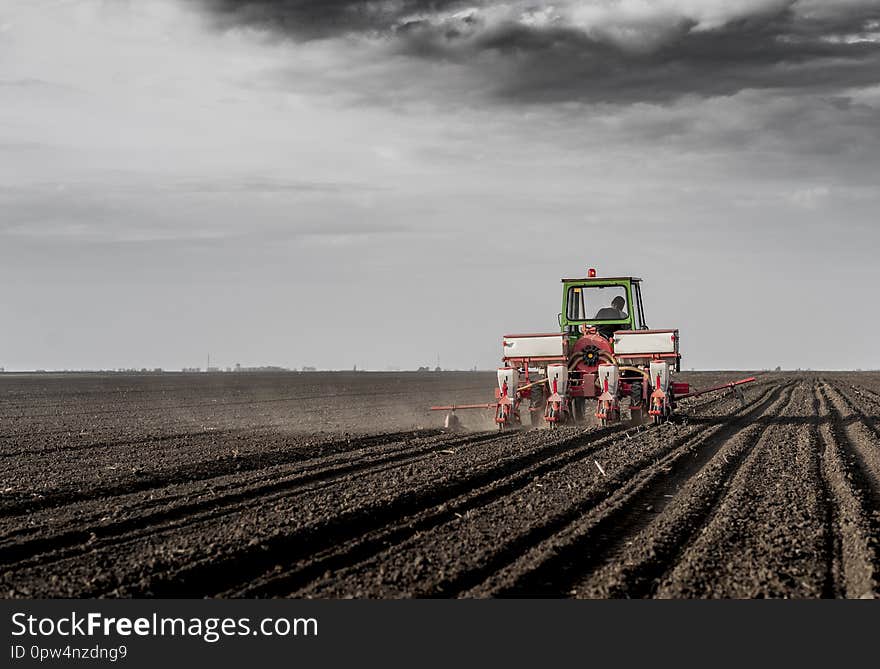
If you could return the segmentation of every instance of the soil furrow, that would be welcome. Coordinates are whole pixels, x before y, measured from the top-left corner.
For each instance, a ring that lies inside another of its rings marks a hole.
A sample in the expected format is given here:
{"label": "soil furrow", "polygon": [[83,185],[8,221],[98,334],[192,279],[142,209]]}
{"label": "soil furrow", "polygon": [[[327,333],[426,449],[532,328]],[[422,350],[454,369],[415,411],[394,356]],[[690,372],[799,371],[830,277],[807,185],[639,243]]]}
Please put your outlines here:
{"label": "soil furrow", "polygon": [[[844,485],[849,492],[849,498],[846,505],[849,529],[847,533],[852,535],[848,556],[853,574],[853,591],[863,598],[871,590],[876,597],[880,592],[880,509],[880,445],[870,434],[861,420],[847,420],[841,410],[855,407],[832,383],[825,382],[820,387],[820,407],[829,417],[823,434],[826,443],[834,444],[839,470],[846,480]],[[871,563],[870,578],[866,578],[867,562]]]}
{"label": "soil furrow", "polygon": [[871,506],[873,515],[880,513],[880,443],[866,422],[864,414],[844,395],[832,383],[826,383],[821,389],[828,403],[832,424],[838,437],[856,460],[861,470],[861,475]]}
{"label": "soil furrow", "polygon": [[[484,401],[495,383],[495,373],[426,374],[86,375],[0,375],[0,591],[7,597],[159,596],[178,597],[474,597],[497,596],[657,597],[877,597],[880,591],[880,377],[877,373],[766,373],[746,388],[747,403],[723,392],[680,402],[676,421],[637,432],[630,427],[489,432],[492,417],[480,411],[460,415],[469,432],[450,434],[438,429],[443,416],[426,411],[427,404]],[[680,378],[698,387],[714,386],[747,373],[683,373]]]}
{"label": "soil furrow", "polygon": [[111,542],[126,541],[159,532],[195,524],[254,506],[267,504],[278,496],[288,497],[292,494],[305,494],[330,485],[338,478],[377,474],[391,466],[402,466],[434,455],[439,449],[460,446],[477,446],[487,441],[501,438],[497,433],[444,440],[418,449],[401,448],[380,457],[368,452],[362,461],[347,461],[342,464],[328,467],[320,462],[303,468],[291,477],[278,472],[254,482],[232,482],[231,491],[223,492],[212,490],[209,498],[176,505],[153,512],[138,514],[117,522],[83,526],[82,517],[75,518],[77,529],[31,540],[0,544],[0,565],[8,565],[26,560],[42,553],[58,553],[44,559],[64,559],[77,552],[94,550]]}
{"label": "soil furrow", "polygon": [[[293,554],[310,546],[332,545],[340,533],[363,532],[387,522],[400,512],[440,503],[448,496],[484,477],[496,478],[498,473],[519,467],[535,458],[547,457],[555,447],[551,440],[562,441],[572,430],[561,430],[556,434],[548,432],[477,435],[475,448],[457,449],[420,465],[414,475],[397,467],[393,476],[386,472],[359,481],[344,476],[335,488],[306,495],[280,495],[273,506],[258,495],[253,500],[253,509],[231,509],[235,517],[219,526],[216,521],[190,524],[181,531],[158,534],[132,542],[124,549],[119,545],[91,551],[88,560],[93,561],[105,554],[136,554],[139,546],[147,546],[154,557],[148,562],[153,577],[141,584],[127,585],[121,579],[128,568],[119,563],[94,586],[93,595],[125,587],[133,592],[149,590],[157,580],[160,588],[168,575],[174,582],[185,570],[187,579],[196,574],[186,587],[211,588],[224,581],[211,577],[203,580],[197,574],[213,571],[219,562],[225,566],[220,570],[229,587],[239,582],[237,575],[245,565],[253,564],[254,576],[266,571],[265,559],[276,560],[271,551],[280,546],[285,556],[293,545]],[[259,523],[262,539],[253,538],[225,554],[210,541],[201,550],[210,557],[197,560],[193,554],[186,556],[190,565],[182,570],[174,545],[189,541],[191,535],[213,531],[206,528],[214,526],[220,538],[231,521],[233,527]],[[285,507],[289,509],[288,517],[305,516],[315,518],[297,527],[297,531],[288,540],[271,521]],[[437,486],[436,465],[449,461],[453,476],[443,478],[444,485]],[[490,448],[478,442],[489,438],[498,444]],[[55,570],[64,564],[75,565],[71,560],[61,560]],[[475,436],[460,437],[464,442],[474,442]],[[138,562],[135,574],[143,570],[143,563]],[[35,574],[42,570],[24,569],[24,572]],[[268,518],[260,509],[270,509]],[[607,434],[619,428],[602,431]],[[390,491],[387,497],[379,491]],[[334,500],[329,507],[326,500]],[[185,588],[180,592],[192,592]]]}
{"label": "soil furrow", "polygon": [[[379,596],[379,592],[392,593],[396,596],[446,596],[460,592],[481,582],[486,576],[514,560],[531,546],[565,526],[610,493],[616,483],[631,477],[674,448],[684,439],[676,426],[668,426],[627,439],[615,439],[606,444],[598,444],[585,455],[566,459],[563,466],[536,472],[527,480],[521,481],[517,493],[499,497],[490,502],[466,500],[444,522],[429,530],[421,530],[410,539],[393,543],[391,547],[363,562],[349,566],[296,592],[296,596],[338,596],[346,591],[365,596]],[[439,571],[431,565],[443,564],[443,546],[466,545],[474,547],[455,564]],[[506,535],[486,545],[481,538],[503,523]],[[599,473],[596,462],[602,462],[607,471],[614,473],[609,479]],[[671,432],[680,435],[670,440]]]}
{"label": "soil furrow", "polygon": [[[400,518],[410,517],[437,507],[446,508],[450,501],[471,490],[524,470],[555,456],[586,437],[570,430],[544,431],[544,443],[538,447],[527,447],[524,454],[506,455],[501,444],[495,459],[484,458],[472,468],[456,469],[451,476],[409,489],[395,490],[387,501],[375,499],[362,506],[340,512],[316,524],[298,527],[293,533],[277,533],[266,540],[229,555],[191,565],[151,582],[148,587],[150,594],[161,596],[170,590],[206,596],[233,589],[261,577],[282,562],[293,563],[309,559],[318,553],[399,522]],[[593,431],[587,438],[621,432],[622,426]],[[504,433],[499,437],[528,439],[530,433]]]}
{"label": "soil furrow", "polygon": [[[615,529],[619,533],[604,560],[604,564],[572,587],[572,593],[580,597],[623,597],[636,598],[653,597],[664,577],[672,570],[698,534],[714,517],[734,480],[751,462],[776,431],[775,416],[785,416],[795,399],[798,387],[789,387],[777,413],[773,409],[732,436],[713,453],[704,453],[686,470],[660,484],[645,505],[645,513],[635,513],[635,522],[625,523]],[[637,512],[642,504],[633,504]]]}
{"label": "soil furrow", "polygon": [[599,453],[603,446],[619,439],[619,429],[603,436],[593,432],[577,436],[561,445],[572,449],[536,463],[509,476],[505,476],[469,490],[439,506],[430,508],[410,516],[402,517],[396,522],[333,548],[323,554],[313,556],[293,569],[278,574],[275,570],[243,588],[225,594],[237,596],[263,596],[286,595],[314,580],[330,570],[336,573],[373,556],[390,545],[399,544],[415,535],[420,535],[454,517],[463,517],[475,509],[507,496],[533,482],[536,478],[560,469],[589,455]]}
{"label": "soil furrow", "polygon": [[826,544],[829,555],[829,583],[824,594],[831,597],[861,598],[872,595],[876,588],[874,573],[877,556],[872,548],[871,529],[859,492],[853,487],[850,466],[832,427],[831,414],[825,397],[814,385],[813,392],[813,405],[815,420],[812,430],[819,447],[816,455],[821,458],[822,489],[827,501],[828,512],[826,518]]}
{"label": "soil furrow", "polygon": [[567,596],[583,576],[600,565],[622,535],[618,528],[623,525],[634,528],[646,525],[653,512],[652,502],[662,498],[671,480],[679,485],[692,476],[734,435],[741,431],[750,420],[784,401],[783,393],[790,392],[790,386],[773,388],[759,400],[736,413],[713,429],[702,429],[679,440],[671,452],[646,468],[630,480],[615,482],[616,489],[592,509],[583,509],[564,527],[554,528],[554,534],[539,542],[513,563],[496,574],[487,575],[486,581],[466,591],[466,595],[533,596]]}
{"label": "soil furrow", "polygon": [[[37,498],[27,497],[23,500],[0,506],[0,517],[86,502],[95,497],[104,499],[181,484],[190,484],[233,474],[238,478],[253,472],[280,466],[292,466],[298,470],[318,469],[327,465],[327,454],[338,453],[342,469],[355,471],[360,462],[378,457],[376,452],[354,453],[359,450],[380,447],[391,447],[403,441],[404,446],[391,450],[388,457],[392,458],[397,454],[412,448],[409,442],[419,438],[440,437],[443,433],[440,429],[349,438],[342,440],[336,440],[303,448],[293,441],[293,448],[288,447],[270,454],[260,452],[251,454],[237,455],[208,463],[198,462],[149,475],[142,475],[115,485],[94,486],[88,491],[57,491],[42,493]],[[324,455],[319,459],[309,454],[316,451]],[[276,478],[284,472],[272,471],[271,478]],[[210,432],[206,435],[214,438],[216,433]],[[421,450],[431,451],[429,446]],[[317,461],[311,465],[307,464],[313,460]],[[171,498],[164,497],[163,502]]]}
{"label": "soil furrow", "polygon": [[814,422],[812,394],[807,383],[800,382],[794,400],[784,415],[770,420],[772,425],[741,469],[734,477],[716,512],[660,584],[656,597],[814,597],[829,595],[829,562],[833,562],[833,553],[829,553],[826,537],[827,506],[822,493],[822,478],[816,456],[817,446],[811,430]]}

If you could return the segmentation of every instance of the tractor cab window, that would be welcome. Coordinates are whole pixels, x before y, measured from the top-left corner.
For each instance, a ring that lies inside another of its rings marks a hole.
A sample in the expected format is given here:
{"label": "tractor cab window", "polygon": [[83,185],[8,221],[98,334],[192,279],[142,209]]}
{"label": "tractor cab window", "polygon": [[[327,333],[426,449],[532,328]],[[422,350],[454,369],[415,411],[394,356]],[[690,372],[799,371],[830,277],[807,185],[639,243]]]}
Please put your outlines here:
{"label": "tractor cab window", "polygon": [[566,318],[571,321],[617,321],[628,319],[630,308],[627,299],[627,288],[622,285],[611,285],[607,286],[573,286],[568,289],[567,309]]}

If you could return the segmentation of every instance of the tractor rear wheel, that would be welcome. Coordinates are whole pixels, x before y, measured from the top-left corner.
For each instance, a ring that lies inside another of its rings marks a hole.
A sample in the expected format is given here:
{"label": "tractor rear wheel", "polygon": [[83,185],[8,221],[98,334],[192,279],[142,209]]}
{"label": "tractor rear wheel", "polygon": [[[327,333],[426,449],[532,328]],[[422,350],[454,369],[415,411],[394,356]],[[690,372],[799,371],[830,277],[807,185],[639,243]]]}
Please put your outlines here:
{"label": "tractor rear wheel", "polygon": [[645,401],[643,382],[638,380],[631,383],[630,392],[630,399],[631,407],[639,407],[643,406]]}
{"label": "tractor rear wheel", "polygon": [[579,397],[577,398],[573,398],[571,406],[573,422],[576,425],[581,425],[587,422],[586,398]]}
{"label": "tractor rear wheel", "polygon": [[630,407],[630,423],[633,425],[642,425],[645,421],[645,414],[644,407],[640,406],[641,407]]}

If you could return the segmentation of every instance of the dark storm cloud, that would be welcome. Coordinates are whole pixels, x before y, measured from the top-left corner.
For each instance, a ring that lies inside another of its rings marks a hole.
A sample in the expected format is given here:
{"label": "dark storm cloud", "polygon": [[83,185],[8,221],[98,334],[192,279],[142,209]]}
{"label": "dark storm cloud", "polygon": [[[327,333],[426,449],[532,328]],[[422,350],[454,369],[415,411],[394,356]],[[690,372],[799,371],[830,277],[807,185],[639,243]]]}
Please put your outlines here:
{"label": "dark storm cloud", "polygon": [[[474,86],[496,98],[521,102],[606,101],[611,102],[664,101],[688,94],[702,96],[725,95],[752,88],[835,90],[880,82],[880,2],[848,3],[815,6],[776,0],[754,3],[753,10],[722,14],[722,19],[702,23],[692,4],[660,3],[658,10],[641,14],[608,12],[583,20],[576,12],[591,3],[561,3],[562,11],[538,21],[533,20],[542,5],[523,3],[482,3],[398,1],[376,2],[301,0],[209,0],[208,6],[227,25],[254,25],[299,39],[359,34],[376,40],[391,53],[433,62],[454,63],[472,73]],[[604,11],[617,5],[598,4]]]}
{"label": "dark storm cloud", "polygon": [[[662,101],[688,94],[704,96],[732,94],[745,89],[763,88],[835,90],[880,82],[880,42],[834,43],[827,40],[828,35],[815,30],[805,30],[787,15],[763,23],[744,21],[705,31],[681,30],[677,37],[649,52],[629,52],[568,29],[536,30],[518,26],[507,26],[482,36],[473,44],[486,61],[487,69],[497,75],[496,96],[534,102],[578,100],[618,102]],[[486,53],[492,53],[494,58],[485,59]]]}
{"label": "dark storm cloud", "polygon": [[437,12],[463,5],[460,0],[393,0],[389,1],[353,0],[203,0],[204,4],[228,25],[242,24],[265,28],[306,39],[333,36],[348,32],[379,31],[391,30],[407,17],[423,12]]}

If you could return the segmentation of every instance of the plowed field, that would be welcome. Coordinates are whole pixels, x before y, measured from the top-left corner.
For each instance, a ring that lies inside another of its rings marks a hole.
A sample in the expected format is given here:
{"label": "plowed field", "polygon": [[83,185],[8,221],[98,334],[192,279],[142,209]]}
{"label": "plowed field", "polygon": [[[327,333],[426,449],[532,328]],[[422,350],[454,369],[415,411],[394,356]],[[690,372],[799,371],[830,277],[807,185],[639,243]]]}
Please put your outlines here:
{"label": "plowed field", "polygon": [[[878,597],[880,586],[880,373],[770,373],[745,388],[744,400],[725,393],[682,401],[676,422],[638,429],[627,426],[493,431],[489,416],[468,413],[465,433],[441,432],[442,415],[424,411],[431,403],[486,401],[492,397],[493,375],[480,373],[392,374],[337,374],[69,375],[0,375],[0,593],[7,597],[524,597]],[[739,373],[682,374],[698,388],[745,376]]]}

